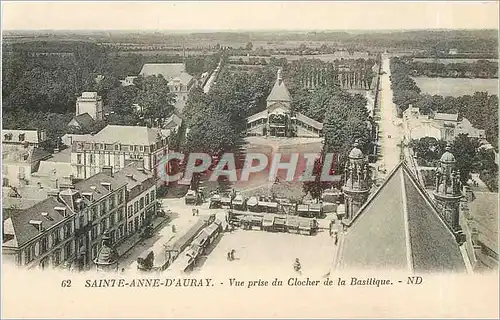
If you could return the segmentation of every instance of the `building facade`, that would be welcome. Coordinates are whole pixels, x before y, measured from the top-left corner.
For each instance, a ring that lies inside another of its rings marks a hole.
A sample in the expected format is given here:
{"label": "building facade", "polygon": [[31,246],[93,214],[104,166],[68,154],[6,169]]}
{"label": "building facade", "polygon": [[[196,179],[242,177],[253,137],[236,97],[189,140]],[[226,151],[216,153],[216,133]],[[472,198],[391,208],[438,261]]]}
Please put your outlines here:
{"label": "building facade", "polygon": [[114,178],[122,182],[126,183],[126,199],[127,203],[126,214],[127,234],[131,235],[137,232],[142,228],[148,225],[151,221],[156,212],[156,181],[153,174],[143,168],[137,168],[135,164],[131,164],[126,167],[115,174]]}
{"label": "building facade", "polygon": [[83,92],[81,96],[77,98],[76,105],[76,116],[87,113],[93,120],[98,121],[103,120],[103,102],[102,97],[98,96],[97,92]]}
{"label": "building facade", "polygon": [[433,137],[438,140],[452,141],[460,134],[465,134],[473,138],[483,139],[486,137],[485,130],[478,129],[472,126],[472,125],[468,119],[464,118],[460,120],[458,114],[435,113],[432,115],[422,115],[419,109],[411,106],[403,112],[403,129],[404,127],[406,137],[410,140],[415,139],[419,139],[423,137]]}
{"label": "building facade", "polygon": [[320,137],[322,134],[323,124],[300,113],[291,111],[291,96],[282,78],[281,69],[277,71],[277,79],[267,99],[267,109],[247,118],[247,135],[254,136],[267,136],[290,137],[298,136],[301,137]]}
{"label": "building facade", "polygon": [[115,172],[122,170],[129,162],[142,162],[142,167],[156,175],[157,171],[156,165],[160,162],[161,158],[168,152],[168,139],[169,131],[144,127],[130,126],[122,126],[108,125],[96,135],[90,136],[85,136],[85,138],[73,137],[72,144],[71,162],[74,177],[78,179],[85,179],[97,173],[101,172],[103,167],[112,167]]}

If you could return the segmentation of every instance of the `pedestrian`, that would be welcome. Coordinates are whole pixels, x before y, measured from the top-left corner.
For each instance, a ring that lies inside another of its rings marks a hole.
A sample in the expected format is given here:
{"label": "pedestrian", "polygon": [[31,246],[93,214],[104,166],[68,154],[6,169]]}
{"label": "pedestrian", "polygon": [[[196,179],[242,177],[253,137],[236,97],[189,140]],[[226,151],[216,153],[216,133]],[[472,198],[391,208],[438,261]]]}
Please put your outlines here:
{"label": "pedestrian", "polygon": [[299,273],[301,273],[301,266],[300,262],[298,258],[297,259],[296,257],[295,262],[293,266],[295,271]]}
{"label": "pedestrian", "polygon": [[233,248],[230,253],[231,260],[234,260],[235,258],[235,251]]}
{"label": "pedestrian", "polygon": [[231,258],[231,252],[228,251],[227,254],[227,260],[229,261],[233,260]]}
{"label": "pedestrian", "polygon": [[172,233],[176,233],[176,228],[174,224],[172,226]]}
{"label": "pedestrian", "polygon": [[336,246],[338,243],[338,233],[336,230],[334,234],[335,242],[334,242]]}

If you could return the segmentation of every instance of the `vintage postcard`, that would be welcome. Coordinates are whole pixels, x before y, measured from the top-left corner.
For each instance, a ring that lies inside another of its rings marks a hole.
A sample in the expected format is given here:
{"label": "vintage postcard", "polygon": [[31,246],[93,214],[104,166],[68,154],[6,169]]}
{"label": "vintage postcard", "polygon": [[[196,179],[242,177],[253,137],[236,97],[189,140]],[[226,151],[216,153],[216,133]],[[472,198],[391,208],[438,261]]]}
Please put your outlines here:
{"label": "vintage postcard", "polygon": [[418,2],[406,1],[150,2],[116,1],[42,2],[2,1],[2,318],[421,318],[498,318],[499,281],[498,270],[498,61],[499,3],[495,1]]}

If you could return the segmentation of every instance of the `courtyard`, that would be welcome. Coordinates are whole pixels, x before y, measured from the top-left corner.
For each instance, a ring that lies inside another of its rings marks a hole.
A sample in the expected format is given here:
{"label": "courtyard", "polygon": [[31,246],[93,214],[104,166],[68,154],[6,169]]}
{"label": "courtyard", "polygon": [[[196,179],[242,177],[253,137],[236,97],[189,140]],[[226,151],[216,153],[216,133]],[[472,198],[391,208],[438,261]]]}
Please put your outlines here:
{"label": "courtyard", "polygon": [[[257,230],[246,231],[238,229],[232,232],[222,234],[217,241],[197,263],[191,274],[198,275],[222,276],[226,275],[247,277],[264,276],[277,276],[296,275],[293,267],[296,257],[300,260],[303,275],[318,277],[322,277],[329,273],[332,267],[337,247],[327,230],[320,230],[317,235],[310,236],[299,234],[266,232]],[[235,260],[231,261],[227,260],[227,253],[235,249]]]}

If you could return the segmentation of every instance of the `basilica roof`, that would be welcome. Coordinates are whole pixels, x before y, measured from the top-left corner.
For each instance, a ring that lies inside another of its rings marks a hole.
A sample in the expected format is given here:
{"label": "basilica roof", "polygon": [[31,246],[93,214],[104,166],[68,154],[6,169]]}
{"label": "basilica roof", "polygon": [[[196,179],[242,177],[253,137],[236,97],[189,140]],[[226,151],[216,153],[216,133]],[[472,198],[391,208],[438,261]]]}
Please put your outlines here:
{"label": "basilica roof", "polygon": [[401,162],[391,173],[381,187],[374,192],[348,225],[348,230],[341,242],[338,255],[337,266],[341,269],[376,269],[397,270],[415,272],[466,272],[465,263],[454,234],[442,219],[432,201],[405,164]]}

